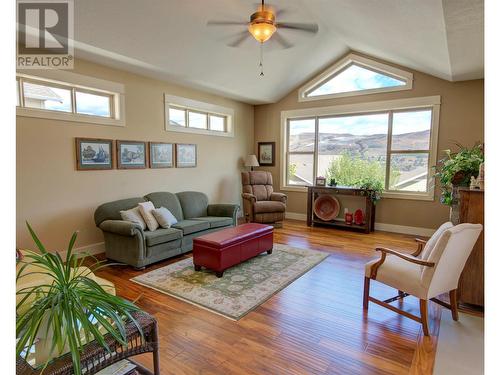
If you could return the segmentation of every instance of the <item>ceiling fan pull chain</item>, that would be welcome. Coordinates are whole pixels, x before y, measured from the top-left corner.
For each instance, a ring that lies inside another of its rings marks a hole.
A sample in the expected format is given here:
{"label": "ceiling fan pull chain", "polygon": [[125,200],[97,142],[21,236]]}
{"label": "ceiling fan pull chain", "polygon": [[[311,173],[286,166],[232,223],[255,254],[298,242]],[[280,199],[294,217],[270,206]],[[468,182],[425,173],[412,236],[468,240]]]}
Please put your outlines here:
{"label": "ceiling fan pull chain", "polygon": [[261,77],[264,76],[263,67],[263,44],[261,41],[260,46],[260,61],[259,65],[261,72],[260,70],[260,75]]}

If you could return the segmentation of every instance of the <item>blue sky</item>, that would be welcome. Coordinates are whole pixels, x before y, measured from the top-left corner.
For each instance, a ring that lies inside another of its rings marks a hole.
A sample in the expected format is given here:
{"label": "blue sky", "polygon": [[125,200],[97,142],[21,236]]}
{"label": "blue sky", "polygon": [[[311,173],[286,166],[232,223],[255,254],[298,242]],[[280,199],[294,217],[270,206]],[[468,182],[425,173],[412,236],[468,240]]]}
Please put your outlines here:
{"label": "blue sky", "polygon": [[[388,130],[388,113],[375,114],[326,118],[320,118],[319,123],[319,130],[323,133],[346,133],[356,135],[386,134]],[[422,111],[402,112],[395,112],[393,118],[393,134],[397,135],[419,131],[430,130],[432,110],[420,110]],[[291,126],[290,133],[294,135],[305,132],[314,132],[314,118],[307,120],[293,120],[290,122]]]}
{"label": "blue sky", "polygon": [[380,73],[356,65],[352,65],[326,82],[308,95],[311,96],[315,96],[363,90],[388,87],[400,86],[405,84],[405,82],[401,81]]}
{"label": "blue sky", "polygon": [[[77,100],[77,111],[80,113],[101,116],[105,116],[109,117],[109,102],[108,97],[103,96],[99,96],[81,92],[76,92]],[[71,112],[71,95],[69,90],[51,87],[49,88],[56,93],[63,101],[62,103],[50,100],[45,101],[45,108],[47,109]]]}

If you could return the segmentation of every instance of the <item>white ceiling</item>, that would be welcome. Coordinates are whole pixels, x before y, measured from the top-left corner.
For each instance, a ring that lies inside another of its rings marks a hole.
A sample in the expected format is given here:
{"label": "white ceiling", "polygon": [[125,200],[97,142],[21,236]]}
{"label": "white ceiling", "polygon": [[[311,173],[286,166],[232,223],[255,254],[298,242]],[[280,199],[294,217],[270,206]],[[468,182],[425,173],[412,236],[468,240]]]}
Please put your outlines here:
{"label": "white ceiling", "polygon": [[75,0],[75,37],[78,57],[219,94],[254,104],[276,102],[292,90],[324,69],[350,50],[358,51],[448,80],[465,80],[483,77],[484,58],[483,33],[483,0],[274,0],[269,2],[278,10],[286,10],[277,22],[314,22],[319,24],[319,33],[311,36],[291,30],[280,30],[281,35],[294,43],[294,48],[282,49],[274,42],[264,44],[264,77],[259,77],[259,43],[249,38],[238,49],[226,46],[245,26],[206,27],[208,20],[235,20],[246,21],[257,8],[256,0]]}

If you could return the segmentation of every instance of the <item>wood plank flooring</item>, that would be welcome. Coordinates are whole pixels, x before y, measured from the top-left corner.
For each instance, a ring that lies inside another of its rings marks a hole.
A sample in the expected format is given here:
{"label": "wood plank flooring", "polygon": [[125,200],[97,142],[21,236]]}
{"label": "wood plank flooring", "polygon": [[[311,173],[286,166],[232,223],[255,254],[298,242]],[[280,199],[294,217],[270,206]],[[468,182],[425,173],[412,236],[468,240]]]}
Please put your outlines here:
{"label": "wood plank flooring", "polygon": [[[431,337],[423,337],[419,324],[371,303],[367,315],[361,308],[365,262],[378,256],[373,249],[380,245],[410,252],[415,248],[413,237],[383,232],[365,234],[318,227],[308,228],[304,222],[287,220],[281,229],[275,229],[275,242],[324,251],[330,254],[327,259],[243,318],[236,322],[129,281],[133,277],[190,256],[190,254],[156,264],[140,272],[128,267],[108,267],[97,274],[114,282],[119,295],[132,300],[138,298],[137,305],[156,316],[159,322],[161,370],[163,374],[368,374],[431,374],[433,368],[441,308],[430,302]],[[398,292],[372,281],[372,295],[382,299],[394,296]],[[408,297],[397,306],[418,315],[418,299]],[[138,361],[150,367],[150,356],[141,356]]]}

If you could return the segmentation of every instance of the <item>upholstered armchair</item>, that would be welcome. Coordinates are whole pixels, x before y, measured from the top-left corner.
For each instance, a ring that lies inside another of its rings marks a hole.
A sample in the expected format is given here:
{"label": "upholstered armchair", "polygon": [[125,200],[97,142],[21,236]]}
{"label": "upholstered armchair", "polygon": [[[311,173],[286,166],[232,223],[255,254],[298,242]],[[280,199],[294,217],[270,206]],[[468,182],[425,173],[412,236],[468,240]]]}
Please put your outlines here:
{"label": "upholstered armchair", "polygon": [[244,213],[246,222],[269,223],[278,223],[284,221],[287,197],[285,194],[273,192],[273,184],[271,172],[259,171],[252,171],[250,172],[242,172],[242,193]]}
{"label": "upholstered armchair", "polygon": [[[381,257],[366,264],[364,290],[363,307],[366,311],[370,301],[421,323],[424,335],[429,336],[427,308],[427,302],[431,300],[451,310],[453,320],[458,321],[457,298],[457,291],[459,279],[466,262],[482,230],[482,225],[465,223],[454,226],[449,222],[441,226],[428,241],[417,239],[418,248],[414,253],[408,254],[381,247],[375,249],[381,253]],[[398,289],[398,296],[382,301],[374,298],[369,295],[371,279]],[[420,317],[414,315],[394,307],[390,303],[407,296],[412,295],[420,299]],[[436,298],[443,293],[449,293],[450,303],[446,303]]]}

